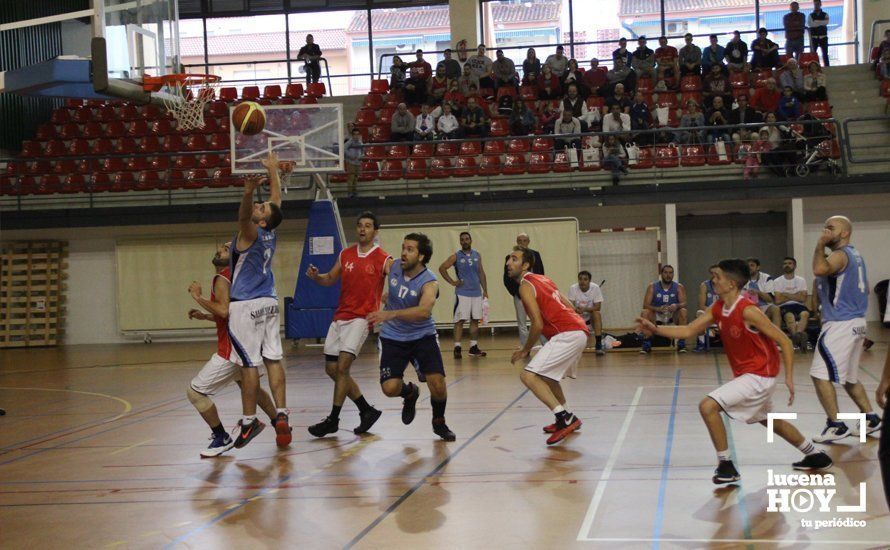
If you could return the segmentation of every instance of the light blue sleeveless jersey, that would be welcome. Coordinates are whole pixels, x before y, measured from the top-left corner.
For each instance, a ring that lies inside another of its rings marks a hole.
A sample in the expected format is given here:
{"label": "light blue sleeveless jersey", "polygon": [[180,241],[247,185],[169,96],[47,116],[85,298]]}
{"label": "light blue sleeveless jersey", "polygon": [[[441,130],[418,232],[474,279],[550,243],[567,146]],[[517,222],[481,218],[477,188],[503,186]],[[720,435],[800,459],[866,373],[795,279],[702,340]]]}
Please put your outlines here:
{"label": "light blue sleeveless jersey", "polygon": [[[420,301],[422,289],[425,284],[437,281],[436,277],[426,268],[414,277],[409,279],[405,277],[399,261],[394,261],[387,281],[388,293],[385,309],[390,311],[406,309],[417,306]],[[428,336],[437,334],[434,321],[431,317],[419,322],[410,322],[398,319],[386,321],[381,328],[380,337],[398,341],[413,341]]]}
{"label": "light blue sleeveless jersey", "polygon": [[653,297],[650,305],[655,306],[661,306],[675,304],[679,304],[679,286],[676,281],[672,281],[670,286],[666,291],[662,286],[661,280],[659,278],[653,285]]}
{"label": "light blue sleeveless jersey", "polygon": [[231,301],[243,301],[266,297],[277,298],[271,265],[277,242],[276,230],[268,231],[258,226],[258,236],[248,249],[244,251],[237,251],[237,235],[233,238],[230,262],[230,267],[232,275]]}
{"label": "light blue sleeveless jersey", "polygon": [[868,283],[865,263],[858,251],[853,246],[847,246],[842,249],[847,257],[847,264],[844,270],[834,275],[825,277],[816,277],[816,287],[822,309],[821,313],[823,321],[843,321],[865,317],[868,304]]}
{"label": "light blue sleeveless jersey", "polygon": [[455,289],[455,295],[469,297],[480,297],[483,295],[479,273],[481,258],[479,254],[476,250],[472,249],[468,255],[461,250],[456,251],[456,258],[455,267],[457,278],[464,282]]}

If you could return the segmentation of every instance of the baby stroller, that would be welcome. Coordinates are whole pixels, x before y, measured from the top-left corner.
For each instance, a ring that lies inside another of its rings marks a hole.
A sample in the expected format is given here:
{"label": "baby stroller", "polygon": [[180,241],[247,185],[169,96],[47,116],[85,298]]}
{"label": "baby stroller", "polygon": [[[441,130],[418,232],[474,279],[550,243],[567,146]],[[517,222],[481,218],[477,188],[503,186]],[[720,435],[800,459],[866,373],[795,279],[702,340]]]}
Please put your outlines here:
{"label": "baby stroller", "polygon": [[[798,149],[798,157],[793,169],[794,176],[803,177],[822,168],[826,169],[833,177],[841,173],[841,167],[835,160],[831,158],[833,135],[827,128],[827,124],[819,123],[812,123],[808,124],[795,125],[793,132],[803,147]],[[816,120],[812,115],[806,114],[799,121]],[[789,171],[793,170],[789,166]]]}

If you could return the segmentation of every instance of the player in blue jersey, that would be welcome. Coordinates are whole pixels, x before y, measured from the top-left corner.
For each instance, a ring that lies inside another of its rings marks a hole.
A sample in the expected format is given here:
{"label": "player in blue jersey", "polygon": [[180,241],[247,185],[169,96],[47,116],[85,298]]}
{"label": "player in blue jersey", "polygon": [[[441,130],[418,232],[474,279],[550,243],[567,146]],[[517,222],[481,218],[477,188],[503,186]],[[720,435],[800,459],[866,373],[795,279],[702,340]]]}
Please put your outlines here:
{"label": "player in blue jersey", "polygon": [[[439,271],[445,281],[455,287],[454,328],[454,359],[461,359],[461,344],[464,321],[470,321],[470,344],[469,355],[476,357],[485,357],[486,353],[478,348],[478,325],[483,316],[483,301],[488,298],[486,277],[479,252],[472,248],[472,238],[469,232],[464,231],[459,234],[461,249],[450,256],[440,265]],[[453,265],[456,273],[456,279],[452,279],[448,271]]]}
{"label": "player in blue jersey", "polygon": [[[661,268],[659,280],[649,284],[645,294],[641,317],[648,320],[654,324],[668,324],[672,322],[677,326],[687,325],[686,293],[684,285],[674,281],[674,268],[670,265],[666,265]],[[640,353],[645,354],[650,353],[652,344],[652,336],[644,339]],[[677,352],[686,353],[685,340],[680,338],[677,342]]]}
{"label": "player in blue jersey", "polygon": [[432,425],[434,433],[446,441],[453,441],[457,438],[445,423],[445,412],[447,397],[444,368],[432,313],[438,294],[438,280],[426,267],[432,255],[432,245],[426,234],[410,233],[403,240],[400,262],[392,263],[387,281],[387,297],[385,309],[370,313],[366,318],[373,323],[382,323],[380,334],[380,376],[382,391],[389,397],[403,397],[402,422],[407,425],[413,421],[420,392],[418,386],[412,383],[403,383],[404,372],[409,363],[413,365],[421,382],[425,381],[430,391],[433,412]]}
{"label": "player in blue jersey", "polygon": [[286,407],[285,374],[281,361],[283,357],[279,331],[279,307],[271,268],[277,241],[276,229],[282,220],[278,155],[272,153],[262,162],[267,170],[270,194],[267,202],[253,202],[254,191],[266,178],[250,177],[246,179],[244,192],[239,209],[239,230],[235,238],[230,261],[232,280],[229,309],[229,332],[236,360],[242,367],[242,398],[243,416],[239,423],[240,430],[233,446],[241,448],[254,438],[266,426],[256,418],[257,396],[259,386],[258,365],[265,364],[277,414],[275,419],[276,441],[279,447],[287,447],[291,441],[291,429],[288,423],[288,411]]}
{"label": "player in blue jersey", "polygon": [[[812,440],[817,443],[829,443],[852,435],[859,437],[859,422],[853,430],[837,418],[838,406],[834,383],[841,384],[867,419],[865,429],[869,435],[881,428],[881,419],[872,409],[865,390],[858,377],[859,364],[866,330],[866,314],[869,291],[865,264],[859,252],[849,244],[852,232],[852,223],[845,216],[833,216],[827,220],[816,246],[813,258],[813,273],[816,278],[816,289],[821,306],[822,325],[810,371],[820,403],[828,416],[825,429]],[[827,246],[831,251],[826,257],[825,250]]]}
{"label": "player in blue jersey", "polygon": [[[698,308],[696,312],[696,318],[697,318],[709,311],[711,306],[718,298],[718,296],[713,285],[713,279],[719,266],[714,264],[709,267],[709,278],[701,283],[699,289]],[[698,352],[706,351],[707,347],[705,341],[705,332],[697,336],[696,346],[693,351]],[[707,330],[711,331],[715,325],[713,325]]]}

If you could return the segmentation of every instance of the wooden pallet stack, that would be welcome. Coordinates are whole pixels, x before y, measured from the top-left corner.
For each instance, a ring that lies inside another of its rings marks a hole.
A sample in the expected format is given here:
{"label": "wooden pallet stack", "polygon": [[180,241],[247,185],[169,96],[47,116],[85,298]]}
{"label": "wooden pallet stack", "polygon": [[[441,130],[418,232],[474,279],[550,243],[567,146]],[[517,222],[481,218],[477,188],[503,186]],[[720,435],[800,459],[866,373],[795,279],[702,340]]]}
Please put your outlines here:
{"label": "wooden pallet stack", "polygon": [[56,345],[61,341],[64,328],[65,299],[67,260],[67,242],[57,241],[14,241],[0,244],[0,348],[46,346]]}

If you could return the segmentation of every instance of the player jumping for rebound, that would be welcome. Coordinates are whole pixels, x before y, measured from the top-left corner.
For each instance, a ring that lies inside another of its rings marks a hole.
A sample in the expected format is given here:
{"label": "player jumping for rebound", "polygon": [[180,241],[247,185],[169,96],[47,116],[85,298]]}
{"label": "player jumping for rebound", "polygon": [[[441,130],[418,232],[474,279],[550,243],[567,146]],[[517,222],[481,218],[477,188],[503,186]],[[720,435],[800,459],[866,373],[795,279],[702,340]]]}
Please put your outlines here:
{"label": "player jumping for rebound", "polygon": [[240,430],[234,444],[235,448],[242,448],[266,426],[256,418],[257,397],[259,388],[258,366],[262,363],[266,365],[271,392],[277,408],[275,422],[276,442],[279,447],[287,447],[292,439],[286,404],[285,372],[281,361],[283,357],[280,337],[279,308],[271,266],[277,242],[276,228],[282,220],[280,183],[277,154],[271,153],[262,161],[267,170],[270,192],[269,201],[253,203],[253,195],[263,178],[247,177],[239,211],[239,231],[233,241],[230,267],[232,274],[232,281],[229,310],[229,334],[239,362],[242,366],[242,397],[243,417],[239,422]]}
{"label": "player jumping for rebound", "polygon": [[582,426],[581,419],[565,409],[566,401],[560,382],[565,377],[576,378],[577,365],[589,339],[589,330],[583,318],[575,312],[574,307],[549,278],[529,272],[534,264],[534,256],[528,249],[516,246],[506,260],[507,274],[519,284],[519,297],[531,322],[531,327],[524,346],[512,354],[511,364],[529,356],[533,346],[543,334],[548,340],[522,372],[520,378],[524,385],[556,415],[556,422],[545,427],[544,432],[551,434],[546,441],[548,445],[557,443]]}
{"label": "player jumping for rebound", "polygon": [[403,384],[403,373],[410,362],[415,367],[420,381],[425,381],[430,391],[433,412],[432,427],[435,434],[446,441],[453,441],[457,438],[444,422],[447,397],[444,368],[432,311],[438,296],[438,284],[436,278],[426,267],[432,255],[432,244],[426,235],[412,232],[403,239],[400,262],[394,262],[390,268],[386,306],[384,310],[370,313],[367,317],[371,323],[383,323],[380,333],[380,372],[381,388],[386,396],[403,398],[402,421],[407,425],[413,421],[420,392],[418,386],[412,383]]}
{"label": "player jumping for rebound", "polygon": [[[767,426],[767,414],[772,412],[772,398],[780,368],[779,352],[777,345],[781,346],[782,360],[785,365],[785,383],[790,393],[788,407],[794,402],[793,367],[794,353],[790,339],[763,314],[757,305],[740,293],[750,279],[750,268],[743,259],[727,259],[719,262],[713,276],[713,286],[719,298],[709,309],[687,326],[657,326],[646,318],[637,318],[638,328],[649,336],[656,334],[669,338],[692,338],[716,322],[719,328],[723,345],[734,375],[732,380],[708,394],[700,403],[699,409],[717,453],[719,464],[712,479],[715,484],[731,483],[740,480],[740,475],[732,461],[725,428],[720,411],[737,420]],[[777,419],[773,423],[774,432],[803,452],[805,456],[803,460],[793,463],[793,468],[799,470],[824,469],[833,466],[830,457],[819,451],[789,422]]]}
{"label": "player jumping for rebound", "polygon": [[[199,454],[204,458],[215,457],[231,449],[235,444],[222,425],[217,409],[210,397],[233,381],[241,386],[239,366],[230,359],[233,352],[227,329],[227,319],[229,314],[230,278],[229,262],[231,242],[219,246],[212,260],[216,273],[211,284],[211,292],[209,300],[202,296],[202,288],[198,282],[192,282],[188,290],[190,294],[200,307],[209,313],[204,313],[197,309],[192,309],[187,313],[190,319],[202,320],[216,322],[218,350],[192,380],[187,391],[187,397],[212,430],[211,444]],[[273,421],[276,415],[274,404],[268,393],[260,388],[258,396],[258,404],[270,417]]]}
{"label": "player jumping for rebound", "polygon": [[369,333],[369,323],[366,318],[368,314],[379,309],[384,283],[393,262],[393,258],[373,242],[379,231],[379,222],[372,212],[364,212],[357,218],[356,229],[358,244],[342,250],[335,264],[328,273],[320,274],[314,265],[310,265],[306,275],[322,286],[330,286],[342,279],[338,307],[327,335],[324,349],[326,374],[335,382],[332,409],[330,415],[318,423],[308,427],[308,431],[314,436],[321,437],[338,431],[340,411],[347,395],[359,408],[360,424],[352,431],[356,434],[366,433],[378,419],[382,413],[367,402],[357,384],[350,374],[350,367],[360,351]]}

